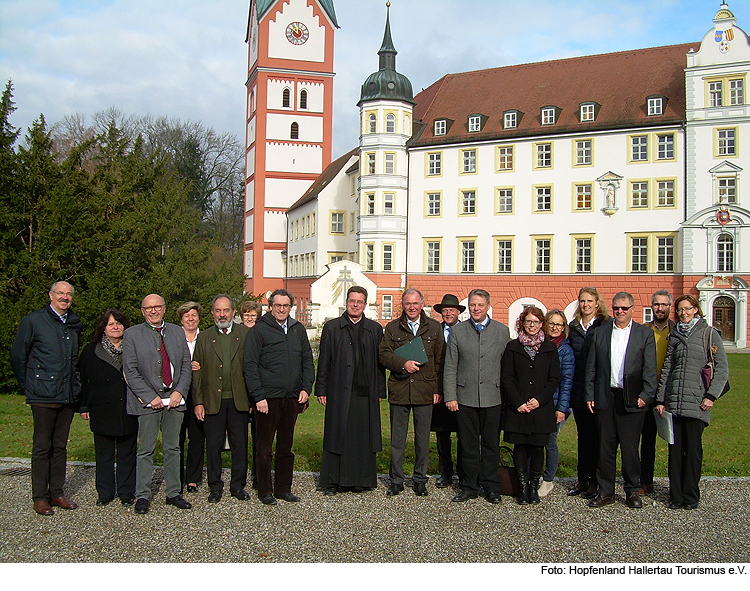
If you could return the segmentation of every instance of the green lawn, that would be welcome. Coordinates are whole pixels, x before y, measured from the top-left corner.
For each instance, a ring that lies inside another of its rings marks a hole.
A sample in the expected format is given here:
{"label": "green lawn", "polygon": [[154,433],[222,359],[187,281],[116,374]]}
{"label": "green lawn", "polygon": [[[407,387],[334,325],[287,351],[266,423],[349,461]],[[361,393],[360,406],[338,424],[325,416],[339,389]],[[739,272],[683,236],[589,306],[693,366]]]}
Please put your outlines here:
{"label": "green lawn", "polygon": [[[750,355],[732,353],[729,357],[731,391],[717,402],[712,413],[712,424],[704,431],[704,452],[703,475],[726,476],[750,476],[750,455],[742,426],[750,420]],[[4,396],[0,408],[0,456],[29,458],[31,454],[32,416],[22,396]],[[298,419],[294,449],[296,456],[295,469],[301,471],[318,471],[321,457],[324,408],[313,399],[309,409]],[[69,460],[94,462],[93,437],[86,422],[77,415],[73,422],[68,448]],[[575,477],[576,455],[575,420],[571,418],[559,435],[560,463],[557,475],[561,477]],[[388,405],[385,400],[381,405],[381,418],[384,450],[378,456],[378,473],[388,473],[389,459],[389,428]],[[667,476],[667,447],[664,441],[657,437],[657,453],[656,476]],[[405,458],[405,474],[411,474],[414,459],[413,438],[410,431]],[[437,474],[437,455],[433,436],[431,446],[429,473]],[[161,453],[157,450],[156,463],[161,464]],[[229,467],[229,454],[225,454],[225,466]]]}

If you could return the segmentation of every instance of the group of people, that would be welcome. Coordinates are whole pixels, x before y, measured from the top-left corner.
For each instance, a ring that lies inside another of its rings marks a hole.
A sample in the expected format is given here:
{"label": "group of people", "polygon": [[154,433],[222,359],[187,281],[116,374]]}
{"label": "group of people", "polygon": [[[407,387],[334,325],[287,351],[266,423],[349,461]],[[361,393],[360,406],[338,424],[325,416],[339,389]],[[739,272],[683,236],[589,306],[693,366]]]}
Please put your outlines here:
{"label": "group of people", "polygon": [[[33,413],[32,494],[36,513],[53,516],[55,508],[74,509],[78,506],[64,495],[67,438],[75,411],[88,420],[95,439],[97,505],[106,505],[116,498],[142,515],[150,509],[154,452],[161,431],[166,504],[191,509],[182,492],[197,493],[205,470],[210,504],[222,501],[222,450],[231,449],[230,496],[242,501],[252,498],[247,488],[248,467],[259,500],[267,505],[301,500],[292,492],[294,457],[292,450],[296,420],[314,394],[326,410],[319,485],[324,495],[371,490],[377,487],[377,454],[382,451],[380,402],[387,397],[390,411],[390,482],[385,494],[394,497],[405,489],[404,457],[410,414],[413,420],[415,460],[411,483],[416,496],[427,496],[430,430],[436,432],[439,472],[435,487],[448,488],[457,474],[459,490],[452,500],[460,503],[481,495],[492,504],[501,503],[500,436],[512,446],[519,504],[536,504],[552,490],[558,461],[557,435],[573,410],[578,434],[578,484],[567,494],[584,496],[593,508],[613,504],[617,453],[620,447],[627,505],[636,509],[653,486],[656,422],[672,415],[675,442],[669,445],[670,508],[694,508],[698,505],[702,454],[701,436],[714,402],[726,390],[728,368],[721,338],[705,321],[697,299],[687,294],[674,301],[676,323],[669,318],[673,297],[664,289],[652,296],[653,321],[646,326],[633,322],[634,297],[624,291],[614,295],[611,318],[596,288],[581,288],[574,320],[569,325],[563,311],[526,307],[516,321],[514,340],[507,326],[491,318],[490,293],[478,288],[468,294],[469,319],[458,322],[466,307],[451,293],[432,309],[443,317],[441,323],[427,316],[423,294],[412,288],[402,293],[402,315],[384,326],[365,317],[368,292],[358,285],[348,289],[343,316],[326,321],[320,339],[317,376],[306,328],[290,316],[294,296],[281,288],[270,295],[266,314],[258,302],[243,302],[237,312],[233,298],[219,293],[210,304],[214,327],[199,330],[203,308],[196,302],[187,302],[176,310],[181,326],[165,322],[166,304],[159,294],[146,295],[140,307],[145,322],[134,325],[118,309],[106,309],[79,357],[80,320],[70,308],[75,289],[66,281],[57,281],[49,290],[50,303],[22,319],[11,352],[12,366]],[[458,433],[455,473],[451,449],[451,433]],[[253,438],[250,463],[248,425]]]}

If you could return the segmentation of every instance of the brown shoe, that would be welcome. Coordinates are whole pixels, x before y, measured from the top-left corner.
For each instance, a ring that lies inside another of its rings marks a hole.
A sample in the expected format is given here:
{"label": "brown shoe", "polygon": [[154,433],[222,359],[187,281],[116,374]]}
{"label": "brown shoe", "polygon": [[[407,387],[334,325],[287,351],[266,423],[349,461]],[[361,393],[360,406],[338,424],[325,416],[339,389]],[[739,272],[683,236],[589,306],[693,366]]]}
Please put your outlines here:
{"label": "brown shoe", "polygon": [[591,507],[597,508],[605,506],[614,503],[614,496],[604,496],[598,495],[587,504]]}
{"label": "brown shoe", "polygon": [[654,490],[653,484],[648,484],[641,486],[638,492],[641,495],[645,495],[650,493]]}
{"label": "brown shoe", "polygon": [[638,492],[634,491],[627,493],[626,499],[626,503],[629,508],[642,508],[642,502]]}
{"label": "brown shoe", "polygon": [[54,515],[54,511],[47,500],[34,501],[34,509],[38,514],[43,515]]}
{"label": "brown shoe", "polygon": [[51,500],[49,504],[59,507],[63,509],[70,510],[75,509],[79,506],[75,502],[69,501],[65,496],[61,496]]}

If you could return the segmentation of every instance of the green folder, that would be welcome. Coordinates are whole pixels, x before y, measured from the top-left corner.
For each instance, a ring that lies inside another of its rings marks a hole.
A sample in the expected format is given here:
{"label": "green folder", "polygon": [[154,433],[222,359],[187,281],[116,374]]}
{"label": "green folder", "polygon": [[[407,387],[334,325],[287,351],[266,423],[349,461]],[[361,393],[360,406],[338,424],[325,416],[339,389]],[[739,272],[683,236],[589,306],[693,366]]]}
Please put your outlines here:
{"label": "green folder", "polygon": [[399,356],[408,360],[412,360],[420,364],[426,364],[428,361],[423,342],[421,337],[417,337],[395,350],[394,354]]}

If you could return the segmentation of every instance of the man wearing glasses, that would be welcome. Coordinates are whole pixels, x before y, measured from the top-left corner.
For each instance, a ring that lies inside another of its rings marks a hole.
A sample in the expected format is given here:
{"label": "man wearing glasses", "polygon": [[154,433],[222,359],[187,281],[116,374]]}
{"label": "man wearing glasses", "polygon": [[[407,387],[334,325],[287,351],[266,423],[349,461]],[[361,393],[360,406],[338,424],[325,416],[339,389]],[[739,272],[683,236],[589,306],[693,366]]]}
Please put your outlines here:
{"label": "man wearing glasses", "polygon": [[77,504],[67,499],[63,493],[66,471],[68,437],[81,387],[77,364],[81,323],[79,317],[70,310],[74,289],[72,285],[64,281],[57,281],[49,290],[50,303],[43,308],[27,315],[21,320],[10,354],[11,365],[32,412],[34,429],[33,436],[31,474],[34,509],[39,515],[54,515],[53,505],[65,509],[75,509]]}
{"label": "man wearing glasses", "polygon": [[595,332],[587,360],[586,377],[586,399],[589,410],[595,414],[600,437],[600,452],[597,470],[598,492],[596,497],[589,502],[590,507],[602,507],[614,502],[617,449],[620,445],[622,459],[622,473],[627,507],[640,509],[643,505],[639,495],[641,465],[638,448],[646,411],[654,399],[657,386],[656,355],[654,333],[650,328],[633,321],[634,297],[626,292],[619,292],[613,299],[612,307],[614,319],[606,322]]}
{"label": "man wearing glasses", "polygon": [[[285,290],[280,289],[273,292],[269,298],[269,311],[259,319],[246,338],[243,371],[248,394],[255,407],[256,435],[256,472],[258,497],[265,505],[277,505],[277,499],[295,503],[301,499],[291,492],[294,462],[292,447],[297,415],[306,407],[315,377],[312,352],[305,327],[290,315],[294,297]],[[275,481],[271,479],[272,448],[275,437]]]}
{"label": "man wearing glasses", "polygon": [[157,294],[150,294],[142,300],[141,311],[146,322],[130,327],[124,332],[122,345],[123,355],[123,372],[128,386],[127,413],[138,416],[139,426],[138,434],[139,444],[136,461],[136,496],[135,513],[146,514],[150,508],[153,459],[159,429],[162,434],[166,503],[181,509],[191,509],[191,504],[184,500],[181,495],[179,434],[184,416],[185,400],[192,380],[191,359],[183,328],[163,321],[166,309],[163,297]]}

